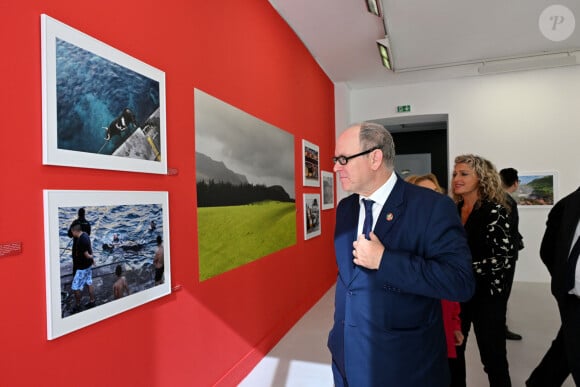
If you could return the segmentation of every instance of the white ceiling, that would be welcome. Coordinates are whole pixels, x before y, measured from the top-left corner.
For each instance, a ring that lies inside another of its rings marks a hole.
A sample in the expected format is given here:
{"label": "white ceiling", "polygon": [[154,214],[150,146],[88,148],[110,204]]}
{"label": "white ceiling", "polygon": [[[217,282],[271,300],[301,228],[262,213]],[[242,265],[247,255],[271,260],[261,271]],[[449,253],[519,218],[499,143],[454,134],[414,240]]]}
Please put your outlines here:
{"label": "white ceiling", "polygon": [[[353,89],[429,80],[480,75],[480,69],[484,61],[489,68],[511,63],[511,70],[565,65],[561,58],[575,61],[580,47],[580,0],[561,0],[557,2],[539,0],[381,0],[384,19],[367,12],[366,0],[268,0],[295,32],[333,82],[345,82]],[[376,41],[385,38],[386,31],[389,39],[395,73],[381,66]],[[550,5],[562,6],[566,9],[556,7],[551,13],[542,13]],[[566,35],[566,31],[571,32],[570,36],[560,41],[554,41]],[[508,71],[507,68],[495,67],[496,71]]]}

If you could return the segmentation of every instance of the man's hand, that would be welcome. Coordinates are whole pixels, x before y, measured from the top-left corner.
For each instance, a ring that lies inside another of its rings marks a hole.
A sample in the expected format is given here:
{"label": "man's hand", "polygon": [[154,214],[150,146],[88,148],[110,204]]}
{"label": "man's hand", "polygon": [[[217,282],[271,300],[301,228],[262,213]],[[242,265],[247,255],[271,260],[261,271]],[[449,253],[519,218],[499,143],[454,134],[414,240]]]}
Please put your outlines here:
{"label": "man's hand", "polygon": [[370,269],[375,270],[379,268],[384,250],[385,248],[374,232],[370,232],[370,240],[368,240],[361,234],[356,241],[353,242],[353,248],[354,264]]}

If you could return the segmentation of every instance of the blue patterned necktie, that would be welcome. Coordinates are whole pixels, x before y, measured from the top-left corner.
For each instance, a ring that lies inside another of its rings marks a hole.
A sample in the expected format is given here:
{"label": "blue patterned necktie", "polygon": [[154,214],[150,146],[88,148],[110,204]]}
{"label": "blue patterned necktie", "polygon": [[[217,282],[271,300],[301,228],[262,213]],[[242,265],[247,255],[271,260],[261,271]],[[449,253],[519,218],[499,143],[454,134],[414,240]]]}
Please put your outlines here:
{"label": "blue patterned necktie", "polygon": [[365,236],[366,239],[370,240],[370,233],[372,230],[373,221],[372,208],[374,201],[369,199],[362,199],[365,209],[365,217],[362,231]]}
{"label": "blue patterned necktie", "polygon": [[580,236],[576,241],[572,249],[569,257],[567,263],[567,290],[572,290],[575,286],[575,278],[576,266],[580,253]]}

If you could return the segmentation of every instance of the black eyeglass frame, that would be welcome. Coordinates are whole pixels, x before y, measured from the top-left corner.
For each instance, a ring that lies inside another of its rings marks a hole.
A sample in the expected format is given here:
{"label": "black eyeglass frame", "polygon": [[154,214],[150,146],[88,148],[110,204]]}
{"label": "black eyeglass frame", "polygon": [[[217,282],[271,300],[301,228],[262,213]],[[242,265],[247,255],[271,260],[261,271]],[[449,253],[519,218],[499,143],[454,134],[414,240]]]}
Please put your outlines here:
{"label": "black eyeglass frame", "polygon": [[345,165],[349,162],[348,161],[352,159],[372,152],[381,148],[382,147],[376,146],[374,147],[359,153],[349,156],[344,156],[342,155],[335,157],[332,158],[334,165],[337,161],[340,165]]}

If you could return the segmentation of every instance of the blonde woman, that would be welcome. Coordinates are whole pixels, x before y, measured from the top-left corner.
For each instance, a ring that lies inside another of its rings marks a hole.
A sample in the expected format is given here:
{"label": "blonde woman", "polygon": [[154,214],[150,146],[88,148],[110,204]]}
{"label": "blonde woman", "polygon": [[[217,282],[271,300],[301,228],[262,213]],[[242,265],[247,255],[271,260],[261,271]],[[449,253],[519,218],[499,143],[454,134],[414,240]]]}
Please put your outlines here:
{"label": "blonde woman", "polygon": [[456,202],[461,219],[466,231],[472,258],[472,266],[476,281],[476,290],[472,299],[461,304],[461,315],[462,331],[465,339],[462,345],[457,348],[457,365],[452,374],[452,386],[465,386],[465,359],[464,354],[469,330],[472,324],[478,345],[481,359],[491,387],[500,387],[511,386],[506,349],[505,327],[506,305],[505,299],[506,285],[505,277],[512,263],[514,248],[508,222],[508,214],[509,210],[499,174],[491,162],[479,156],[468,154],[455,157],[452,183],[453,197]]}
{"label": "blonde woman", "polygon": [[434,190],[440,193],[444,193],[444,190],[440,185],[436,176],[432,173],[428,173],[428,174],[417,176],[413,179],[413,184]]}

